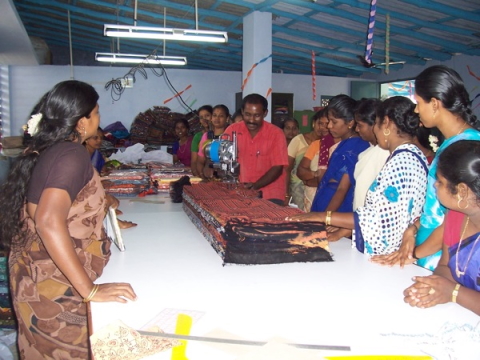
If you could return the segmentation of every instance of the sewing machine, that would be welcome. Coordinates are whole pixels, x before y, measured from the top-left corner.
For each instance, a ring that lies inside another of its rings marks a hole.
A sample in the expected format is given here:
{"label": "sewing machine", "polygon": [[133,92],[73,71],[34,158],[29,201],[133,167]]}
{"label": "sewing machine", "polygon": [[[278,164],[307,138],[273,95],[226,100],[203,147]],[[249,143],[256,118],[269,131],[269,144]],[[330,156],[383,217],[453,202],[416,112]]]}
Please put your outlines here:
{"label": "sewing machine", "polygon": [[232,132],[232,140],[229,135],[223,135],[218,139],[213,139],[211,143],[207,144],[204,150],[206,157],[212,161],[213,167],[215,169],[219,169],[218,174],[223,182],[232,183],[236,183],[238,179],[240,168],[240,166],[237,160],[238,155],[237,152],[237,141],[236,132]]}

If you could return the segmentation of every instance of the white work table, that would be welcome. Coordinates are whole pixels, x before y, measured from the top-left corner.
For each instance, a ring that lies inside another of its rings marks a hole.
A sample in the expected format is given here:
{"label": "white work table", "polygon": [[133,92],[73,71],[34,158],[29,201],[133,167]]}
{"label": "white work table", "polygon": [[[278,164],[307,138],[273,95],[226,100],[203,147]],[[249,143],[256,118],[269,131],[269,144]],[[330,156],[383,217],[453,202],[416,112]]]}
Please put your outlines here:
{"label": "white work table", "polygon": [[[130,282],[138,296],[138,300],[127,304],[113,303],[92,303],[93,332],[118,319],[134,329],[140,329],[164,309],[180,309],[204,312],[203,316],[192,326],[191,336],[210,336],[212,331],[223,331],[245,340],[267,341],[275,337],[284,339],[291,343],[352,346],[352,352],[360,346],[372,349],[379,348],[378,340],[381,334],[412,334],[435,333],[449,320],[459,324],[477,324],[479,317],[456,304],[450,303],[427,309],[413,308],[403,302],[403,290],[410,285],[412,276],[431,274],[426,270],[411,264],[403,269],[397,267],[384,267],[369,262],[368,257],[351,248],[350,242],[345,239],[331,244],[335,262],[299,263],[248,266],[236,265],[222,266],[222,260],[185,214],[181,204],[172,204],[167,194],[141,198],[122,198],[120,208],[124,213],[120,218],[138,223],[138,227],[122,231],[127,251],[121,253],[113,244],[111,259],[98,282]],[[190,341],[186,351],[193,351],[196,347]],[[165,353],[157,358],[167,358]],[[203,359],[193,356],[189,359]]]}

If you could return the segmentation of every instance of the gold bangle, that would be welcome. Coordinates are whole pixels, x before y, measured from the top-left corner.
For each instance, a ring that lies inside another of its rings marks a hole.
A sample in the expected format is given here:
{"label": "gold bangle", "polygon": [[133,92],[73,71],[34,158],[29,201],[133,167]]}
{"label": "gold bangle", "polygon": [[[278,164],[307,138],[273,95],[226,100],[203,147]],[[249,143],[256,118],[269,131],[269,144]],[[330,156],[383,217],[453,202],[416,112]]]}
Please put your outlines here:
{"label": "gold bangle", "polygon": [[97,292],[99,288],[99,285],[95,283],[90,293],[87,298],[84,298],[83,301],[85,303],[90,302],[93,298]]}
{"label": "gold bangle", "polygon": [[461,285],[457,283],[455,286],[454,290],[452,292],[452,302],[455,303],[457,302],[457,298],[459,291],[459,289]]}
{"label": "gold bangle", "polygon": [[331,217],[332,213],[331,211],[327,211],[326,213],[325,224],[328,226],[332,225],[331,224]]}

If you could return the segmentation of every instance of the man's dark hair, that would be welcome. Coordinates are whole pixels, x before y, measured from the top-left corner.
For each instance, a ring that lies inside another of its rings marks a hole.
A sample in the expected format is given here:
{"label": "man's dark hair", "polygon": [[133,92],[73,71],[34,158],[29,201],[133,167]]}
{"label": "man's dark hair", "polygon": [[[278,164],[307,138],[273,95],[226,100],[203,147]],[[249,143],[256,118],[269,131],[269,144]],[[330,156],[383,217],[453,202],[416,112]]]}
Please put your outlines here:
{"label": "man's dark hair", "polygon": [[253,93],[244,97],[242,103],[242,110],[244,110],[247,103],[250,104],[261,104],[264,112],[268,110],[268,100],[260,94]]}

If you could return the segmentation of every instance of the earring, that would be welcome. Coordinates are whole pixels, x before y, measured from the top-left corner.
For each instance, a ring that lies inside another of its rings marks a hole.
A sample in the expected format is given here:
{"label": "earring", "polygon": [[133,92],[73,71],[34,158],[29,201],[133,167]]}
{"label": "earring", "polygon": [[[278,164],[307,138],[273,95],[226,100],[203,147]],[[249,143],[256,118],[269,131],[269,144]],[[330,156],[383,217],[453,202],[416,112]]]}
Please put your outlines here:
{"label": "earring", "polygon": [[[459,194],[457,194],[457,205],[460,210],[464,210],[468,208],[469,204],[468,203],[465,199],[462,198],[461,198]],[[465,200],[466,206],[462,208],[460,205],[462,201],[463,201]]]}
{"label": "earring", "polygon": [[[390,129],[387,128],[386,130],[383,130],[383,134],[386,136],[389,136],[391,133]],[[387,132],[388,129],[388,134]]]}
{"label": "earring", "polygon": [[84,136],[85,138],[87,134],[86,131],[86,130],[83,126]]}

